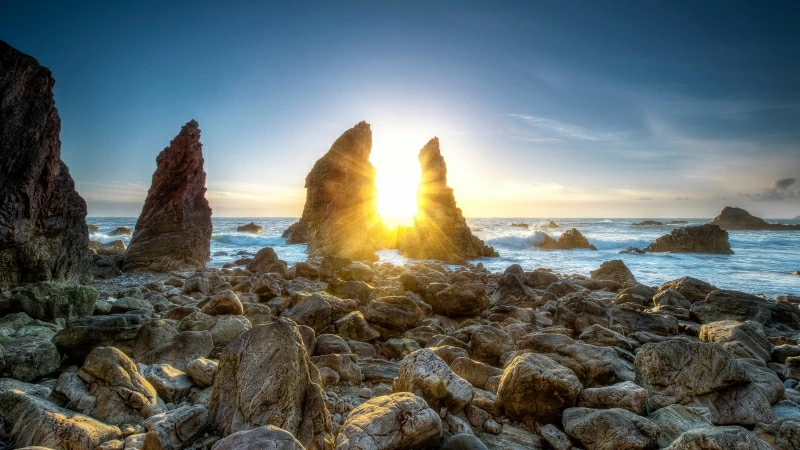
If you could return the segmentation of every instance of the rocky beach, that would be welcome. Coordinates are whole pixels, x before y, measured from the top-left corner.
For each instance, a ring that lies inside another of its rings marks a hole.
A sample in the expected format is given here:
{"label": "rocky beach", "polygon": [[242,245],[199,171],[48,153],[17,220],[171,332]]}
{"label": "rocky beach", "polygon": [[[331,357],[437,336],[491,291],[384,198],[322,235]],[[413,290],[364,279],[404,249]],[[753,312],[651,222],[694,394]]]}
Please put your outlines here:
{"label": "rocky beach", "polygon": [[[630,220],[624,226],[647,243],[610,251],[577,220],[503,220],[509,236],[491,237],[489,223],[465,219],[436,136],[419,150],[420,176],[414,225],[391,228],[378,215],[370,123],[361,121],[343,133],[309,169],[302,217],[270,223],[246,219],[229,226],[244,239],[275,239],[275,245],[212,248],[216,224],[206,190],[206,171],[200,123],[190,119],[158,155],[149,191],[136,224],[97,225],[61,158],[60,119],[53,95],[54,78],[36,59],[0,42],[0,448],[86,450],[274,449],[279,450],[530,449],[583,450],[686,449],[789,450],[800,448],[800,294],[791,282],[771,290],[734,289],[689,272],[655,283],[658,276],[637,274],[638,257],[657,267],[662,257],[700,256],[736,263],[750,257],[737,246],[742,232],[796,237],[800,225],[771,223],[729,206],[710,222]],[[533,267],[503,260],[510,237],[519,238],[544,261],[568,257],[591,261],[592,269],[577,274],[554,264]],[[792,279],[791,269],[785,266],[780,276]]]}

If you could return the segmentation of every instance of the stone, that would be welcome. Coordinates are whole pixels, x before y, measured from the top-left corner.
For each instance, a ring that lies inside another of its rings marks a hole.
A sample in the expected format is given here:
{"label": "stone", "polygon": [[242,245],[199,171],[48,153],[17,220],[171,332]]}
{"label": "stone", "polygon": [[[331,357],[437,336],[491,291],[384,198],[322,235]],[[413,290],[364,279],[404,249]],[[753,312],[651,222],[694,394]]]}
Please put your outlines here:
{"label": "stone", "polygon": [[606,314],[609,319],[609,327],[617,329],[626,334],[630,334],[636,332],[646,332],[661,335],[674,335],[678,333],[678,320],[673,316],[664,314],[648,313],[627,308],[614,306],[607,309]]}
{"label": "stone", "polygon": [[572,450],[573,446],[568,436],[562,431],[552,424],[546,424],[540,428],[540,433],[545,441],[555,450]]}
{"label": "stone", "polygon": [[540,306],[544,303],[533,289],[525,285],[519,277],[511,273],[503,275],[498,281],[497,286],[491,297],[489,304],[492,306],[499,306],[504,305],[517,306],[525,308],[534,308]]}
{"label": "stone", "polygon": [[[473,435],[465,433],[453,435],[447,439],[441,449],[444,450],[488,450],[485,444],[479,439]],[[456,417],[448,415],[448,417]]]}
{"label": "stone", "polygon": [[263,230],[261,226],[254,223],[255,222],[251,222],[248,224],[242,225],[237,227],[237,231],[240,232],[244,232],[254,234],[260,234],[264,231]]}
{"label": "stone", "polygon": [[218,370],[218,362],[204,358],[198,358],[189,362],[186,367],[186,372],[193,379],[194,384],[202,388],[212,386]]}
{"label": "stone", "polygon": [[141,375],[151,384],[156,391],[160,399],[168,403],[177,403],[187,396],[193,385],[192,379],[186,373],[167,364],[154,364],[141,371]]}
{"label": "stone", "polygon": [[675,290],[691,303],[705,300],[708,294],[718,289],[707,282],[690,277],[683,277],[678,279],[667,282],[659,286],[658,292],[660,292],[671,289]]}
{"label": "stone", "polygon": [[98,298],[98,292],[94,287],[82,285],[78,286],[51,282],[38,282],[13,289],[8,293],[11,306],[5,313],[22,312],[33,318],[48,321],[52,321],[58,318],[69,320],[74,318],[92,315]]}
{"label": "stone", "polygon": [[759,323],[730,321],[713,322],[702,325],[699,337],[701,341],[720,343],[731,354],[738,358],[754,358],[766,362],[771,361],[772,345],[764,335],[763,327]]}
{"label": "stone", "polygon": [[314,351],[314,356],[320,356],[330,354],[341,354],[352,353],[352,350],[346,341],[340,336],[329,334],[323,334],[318,336],[317,335],[316,345]]}
{"label": "stone", "polygon": [[328,152],[315,163],[305,180],[306,200],[301,220],[284,233],[290,243],[304,242],[303,237],[307,238],[309,256],[339,256],[356,260],[376,260],[374,251],[383,246],[385,228],[377,212],[377,191],[375,181],[375,169],[369,159],[372,146],[372,133],[369,124],[362,121],[342,134],[333,144]]}
{"label": "stone", "polygon": [[339,382],[351,385],[358,385],[361,383],[362,375],[360,368],[357,363],[359,358],[354,354],[330,354],[319,356],[315,356],[311,357],[311,362],[319,369],[324,367],[333,370],[338,376]]}
{"label": "stone", "polygon": [[421,176],[417,194],[417,213],[414,219],[414,227],[406,229],[398,235],[398,247],[409,257],[417,259],[433,259],[456,264],[462,263],[466,260],[486,256],[498,256],[493,248],[484,244],[482,240],[473,235],[464,218],[461,209],[457,207],[453,189],[447,185],[447,167],[441,152],[438,138],[434,137],[421,150],[418,158],[421,166]]}
{"label": "stone", "polygon": [[141,327],[134,340],[133,349],[133,355],[136,361],[145,364],[152,364],[161,363],[168,364],[180,370],[185,370],[189,362],[198,358],[205,358],[213,352],[213,336],[211,332],[206,330],[200,331],[184,331],[180,332],[163,320],[155,320]]}
{"label": "stone", "polygon": [[61,159],[61,143],[59,137],[61,124],[53,93],[54,80],[49,69],[40,65],[36,59],[18,51],[0,39],[0,181],[0,223],[4,224],[0,231],[0,288],[44,281],[89,282],[90,264],[88,230],[85,220],[87,213],[86,203],[76,191],[69,169]]}
{"label": "stone", "polygon": [[134,340],[143,324],[150,319],[140,312],[130,312],[130,313],[99,316],[88,316],[71,321],[68,326],[57,333],[52,340],[60,352],[66,355],[76,364],[81,364],[92,349],[99,346],[113,346],[131,353]]}
{"label": "stone", "polygon": [[643,220],[645,221],[634,223],[633,222],[632,226],[663,226],[664,224],[663,222],[650,220]]}
{"label": "stone", "polygon": [[57,348],[52,341],[54,334],[51,329],[30,323],[19,327],[8,334],[0,334],[0,377],[10,377],[24,382],[28,382],[53,373],[57,371],[61,364],[61,356]]}
{"label": "stone", "polygon": [[643,414],[647,402],[648,392],[643,388],[630,381],[615,384],[615,385],[584,389],[580,394],[578,400],[578,406],[583,407],[597,409],[604,409],[619,408],[627,410],[635,414]]}
{"label": "stone", "polygon": [[455,374],[469,382],[472,386],[484,390],[489,379],[494,376],[499,376],[503,374],[503,370],[478,361],[473,361],[472,359],[462,357],[454,360],[450,367]]}
{"label": "stone", "polygon": [[109,232],[108,236],[130,236],[134,233],[128,227],[122,226],[118,227],[110,232]]}
{"label": "stone", "polygon": [[710,223],[718,226],[726,230],[774,230],[778,231],[787,230],[800,230],[800,225],[775,224],[767,222],[760,218],[754,216],[743,209],[735,207],[726,206],[716,218]]}
{"label": "stone", "polygon": [[546,249],[559,249],[563,250],[572,249],[582,249],[597,250],[577,229],[573,228],[564,232],[563,232],[558,241],[550,240],[546,240],[538,247]]}
{"label": "stone", "polygon": [[707,408],[701,407],[692,407],[680,405],[671,405],[652,412],[647,416],[651,421],[658,425],[661,431],[659,435],[657,443],[660,448],[664,448],[670,446],[672,442],[685,432],[694,429],[701,428],[712,427],[710,412]]}
{"label": "stone", "polygon": [[421,349],[410,354],[404,358],[400,365],[399,372],[393,383],[393,392],[410,392],[420,396],[427,401],[430,406],[436,410],[443,407],[454,413],[460,412],[472,399],[473,394],[471,385],[453,372],[444,361],[429,349]]}
{"label": "stone", "polygon": [[524,422],[555,423],[559,421],[564,410],[575,405],[579,394],[583,387],[581,383],[572,371],[546,356],[532,353],[516,356],[505,368],[497,393],[498,402],[502,405],[508,417]]}
{"label": "stone", "polygon": [[653,304],[656,306],[671,306],[683,308],[689,310],[692,303],[685,298],[680,292],[674,289],[668,289],[664,290],[659,290],[653,298]]}
{"label": "stone", "polygon": [[167,272],[186,268],[203,269],[210,258],[210,240],[212,232],[211,209],[206,198],[204,163],[198,123],[194,119],[182,127],[181,131],[156,158],[157,167],[141,213],[138,219],[123,262],[123,270],[144,270],[156,272]]}
{"label": "stone", "polygon": [[627,338],[623,335],[598,324],[594,324],[585,329],[579,336],[579,340],[592,345],[604,347],[619,347],[629,351],[634,349],[633,348],[636,342],[631,339]]}
{"label": "stone", "polygon": [[244,315],[244,308],[238,296],[232,290],[226,290],[217,294],[207,303],[201,309],[203,313],[213,316],[222,315]]}
{"label": "stone", "polygon": [[329,448],[328,442],[332,441],[330,417],[324,403],[319,372],[310,360],[297,325],[291,321],[281,318],[269,324],[259,325],[239,336],[224,349],[221,355],[210,404],[210,411],[213,428],[224,438],[233,433],[267,425],[279,426],[291,433],[306,447]]}
{"label": "stone", "polygon": [[9,378],[0,378],[0,392],[4,392],[12,390],[18,390],[30,395],[44,399],[48,399],[52,392],[50,388],[41,385],[28,383]]}
{"label": "stone", "polygon": [[588,450],[641,450],[655,448],[657,439],[660,431],[658,425],[645,418],[624,409],[615,408],[602,410],[596,410],[588,408],[576,407],[565,410],[563,416],[564,429],[567,434],[578,441]]}
{"label": "stone", "polygon": [[443,431],[440,416],[422,398],[406,391],[385,396],[374,397],[353,409],[347,417],[336,440],[336,450],[395,450],[425,448],[437,445]]}
{"label": "stone", "polygon": [[134,311],[150,312],[154,312],[153,306],[148,302],[143,299],[128,297],[123,297],[111,303],[111,313],[116,314]]}
{"label": "stone", "polygon": [[[285,276],[287,269],[287,263],[279,259],[273,249],[269,247],[265,247],[258,251],[252,260],[246,266],[247,270],[255,274],[276,273]],[[280,290],[278,290],[278,295],[280,294]]]}
{"label": "stone", "polygon": [[691,314],[704,324],[717,321],[728,320],[733,320],[741,322],[750,321],[756,322],[766,327],[792,332],[800,328],[800,309],[788,303],[770,301],[757,296],[735,291],[723,290],[715,290],[706,297],[704,301],[693,303],[691,310]]}
{"label": "stone", "polygon": [[365,319],[363,315],[359,310],[348,314],[335,322],[335,326],[338,333],[344,338],[362,342],[370,342],[380,338],[380,333],[371,326]]}
{"label": "stone", "polygon": [[426,297],[426,301],[431,305],[434,313],[450,317],[463,317],[467,316],[471,317],[476,315],[481,311],[489,306],[489,298],[486,294],[484,284],[477,282],[470,283],[459,283],[451,285],[431,296]]}
{"label": "stone", "polygon": [[205,432],[209,422],[208,410],[202,406],[182,406],[171,411],[153,416],[145,420],[143,424],[147,432],[141,450],[182,450]]}
{"label": "stone", "polygon": [[331,319],[331,304],[326,301],[324,297],[318,294],[304,296],[296,305],[282,314],[282,317],[288,318],[299,324],[309,326],[316,332],[320,332],[329,326]]}
{"label": "stone", "polygon": [[280,428],[271,425],[267,425],[244,431],[240,431],[232,434],[216,442],[211,449],[214,450],[260,450],[264,449],[275,450],[306,450],[304,446],[288,432]]}
{"label": "stone", "polygon": [[214,349],[221,349],[227,345],[240,335],[253,327],[245,317],[236,315],[209,316],[199,311],[197,311],[183,318],[177,327],[181,331],[208,331],[211,335]]}
{"label": "stone", "polygon": [[13,448],[20,448],[31,446],[69,450],[79,450],[94,449],[104,442],[122,437],[120,429],[91,418],[60,407],[46,400],[15,390],[0,392],[0,438],[10,441]]}
{"label": "stone", "polygon": [[383,353],[387,359],[402,359],[411,353],[421,348],[419,344],[414,339],[398,338],[392,338],[387,340],[386,340],[382,346]]}
{"label": "stone", "polygon": [[728,232],[716,225],[711,225],[707,224],[705,225],[684,227],[673,230],[672,232],[659,238],[644,249],[645,251],[654,252],[691,253],[733,254],[728,241]]}
{"label": "stone", "polygon": [[632,273],[627,267],[622,260],[613,260],[602,263],[599,269],[590,272],[591,279],[598,280],[602,280],[615,281],[621,284],[635,283],[636,279]]}
{"label": "stone", "polygon": [[365,316],[366,320],[372,324],[387,330],[398,332],[403,332],[421,325],[424,318],[432,314],[432,309],[430,305],[421,301],[413,299],[407,296],[391,296],[379,298],[369,303]]}
{"label": "stone", "polygon": [[480,326],[471,334],[469,352],[470,357],[478,361],[493,365],[499,365],[502,355],[517,349],[514,341],[508,333],[500,329],[489,326]]}
{"label": "stone", "polygon": [[136,423],[153,415],[164,412],[165,406],[150,383],[139,373],[136,363],[116,348],[110,347],[96,347],[88,355],[83,365],[78,372],[78,376],[87,384],[88,392],[98,400],[89,415],[106,423],[117,425],[125,423]]}
{"label": "stone", "polygon": [[746,429],[739,426],[727,426],[723,427],[716,427],[698,428],[690,430],[684,433],[672,443],[668,450],[725,450],[729,449],[742,450],[770,450],[771,448],[766,442],[762,441]]}

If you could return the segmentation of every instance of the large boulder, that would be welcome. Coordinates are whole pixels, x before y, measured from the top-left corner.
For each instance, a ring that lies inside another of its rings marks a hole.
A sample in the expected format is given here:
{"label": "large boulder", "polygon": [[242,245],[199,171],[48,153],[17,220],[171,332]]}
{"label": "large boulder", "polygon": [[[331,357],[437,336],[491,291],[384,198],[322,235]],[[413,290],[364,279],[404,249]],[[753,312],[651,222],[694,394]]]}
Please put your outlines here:
{"label": "large boulder", "polygon": [[331,422],[323,399],[319,372],[311,362],[297,325],[290,320],[279,319],[269,324],[259,325],[241,335],[228,345],[221,354],[209,407],[213,426],[220,435],[225,437],[237,432],[268,425],[278,426],[291,433],[306,447],[325,448],[331,440]]}
{"label": "large boulder", "polygon": [[527,353],[516,357],[506,366],[498,388],[497,397],[498,402],[503,406],[507,416],[513,419],[525,422],[554,423],[558,422],[564,409],[575,406],[578,396],[583,387],[581,383],[572,371],[546,356],[532,353]]}
{"label": "large boulder", "polygon": [[569,249],[581,249],[598,250],[594,245],[592,245],[577,229],[573,228],[564,232],[563,232],[557,242],[545,240],[543,244],[540,245],[541,248],[550,249],[550,248],[566,250]]}
{"label": "large boulder", "polygon": [[398,375],[393,384],[393,392],[411,392],[425,399],[431,407],[437,410],[441,407],[445,407],[453,413],[459,413],[472,399],[472,386],[465,380],[452,372],[446,362],[429,349],[420,349],[406,356],[401,363]]}
{"label": "large boulder", "polygon": [[91,416],[106,423],[117,425],[125,423],[137,423],[151,416],[164,412],[166,408],[153,386],[140,374],[136,363],[119,350],[112,347],[96,347],[88,355],[83,365],[78,372],[78,376],[86,385],[90,394],[96,398],[96,402],[90,413]]}
{"label": "large boulder", "polygon": [[702,325],[699,336],[702,341],[720,343],[731,354],[739,358],[754,358],[767,362],[771,361],[772,345],[764,335],[764,331],[760,324],[753,322],[742,322],[727,320],[725,321],[712,322]]}
{"label": "large boulder", "polygon": [[164,320],[155,320],[141,327],[134,340],[133,347],[133,355],[137,362],[147,364],[165,363],[184,371],[189,362],[195,359],[209,356],[213,350],[213,338],[211,332],[206,330],[200,331],[178,331]]}
{"label": "large boulder", "polygon": [[206,431],[209,421],[208,411],[204,406],[197,405],[193,406],[183,406],[170,411],[149,418],[142,423],[147,431],[141,450],[181,450],[185,448]]}
{"label": "large boulder", "polygon": [[306,450],[300,442],[290,433],[280,428],[271,425],[267,425],[244,431],[240,431],[232,434],[218,441],[213,445],[212,450],[261,450],[265,449],[272,450]]}
{"label": "large boulder", "polygon": [[122,437],[120,429],[91,418],[60,407],[46,400],[15,390],[0,392],[0,438],[9,441],[14,449],[32,446],[68,450],[84,450],[97,448],[101,443]]}
{"label": "large boulder", "polygon": [[62,318],[68,320],[93,314],[98,295],[97,291],[93,286],[64,284],[52,282],[39,282],[16,288],[7,293],[10,304],[9,312],[24,312],[29,316],[36,319],[51,321],[57,318]]}
{"label": "large boulder", "polygon": [[408,392],[401,392],[385,396],[376,397],[366,401],[351,411],[344,422],[342,429],[336,440],[336,450],[395,450],[429,448],[437,445],[442,434],[442,424],[438,414],[430,408],[424,399]]}
{"label": "large boulder", "polygon": [[255,274],[270,273],[277,273],[286,276],[287,263],[279,259],[273,249],[269,247],[265,247],[257,252],[252,261],[251,261],[246,265],[247,270]]}
{"label": "large boulder", "polygon": [[728,239],[728,232],[715,225],[705,225],[678,228],[668,234],[658,238],[643,250],[653,252],[690,253],[733,254]]}
{"label": "large boulder", "polygon": [[152,183],[125,255],[123,268],[127,270],[143,270],[161,272],[190,268],[203,268],[210,257],[210,240],[212,232],[211,209],[206,198],[204,163],[198,123],[194,119],[182,127],[181,131],[156,158],[157,167],[152,178]]}
{"label": "large boulder", "polygon": [[660,448],[668,447],[676,439],[685,432],[693,429],[700,428],[712,427],[710,412],[707,408],[699,407],[691,407],[680,405],[672,405],[652,412],[648,415],[649,419],[659,426],[660,432],[658,439],[658,444]]}
{"label": "large boulder", "polygon": [[87,213],[86,203],[77,192],[67,167],[61,159],[61,143],[59,137],[61,125],[53,94],[54,80],[49,69],[42,66],[32,57],[21,53],[0,39],[0,181],[0,264],[0,288],[47,280],[78,282],[88,281],[90,268],[88,229],[85,220]]}
{"label": "large boulder", "polygon": [[701,280],[686,276],[681,278],[664,283],[658,287],[658,292],[661,292],[669,290],[674,290],[681,294],[685,299],[692,303],[699,301],[703,301],[707,296],[709,294],[718,289],[710,284]]}
{"label": "large boulder", "polygon": [[371,324],[381,328],[390,332],[403,332],[421,325],[424,318],[432,314],[432,309],[430,305],[419,300],[413,299],[408,296],[390,296],[379,298],[369,303],[365,315],[366,320]]}
{"label": "large boulder", "polygon": [[770,450],[771,448],[767,443],[759,439],[752,433],[746,429],[739,426],[726,426],[722,427],[717,427],[695,428],[684,433],[672,443],[668,450],[726,450],[730,449],[737,450]]}
{"label": "large boulder", "polygon": [[414,220],[414,227],[404,230],[398,237],[398,246],[409,257],[419,259],[434,259],[452,263],[462,263],[466,260],[486,256],[498,256],[493,248],[484,244],[482,240],[473,235],[464,218],[461,209],[457,207],[453,189],[447,185],[447,167],[441,152],[438,138],[434,137],[421,150],[418,158],[421,166],[421,176],[417,196],[418,210]]}
{"label": "large boulder", "polygon": [[590,272],[591,279],[596,280],[614,281],[623,285],[628,284],[635,284],[636,280],[634,276],[622,260],[610,260],[602,263],[598,269]]}
{"label": "large boulder", "polygon": [[489,306],[489,298],[486,294],[485,287],[481,282],[471,282],[469,283],[457,283],[449,286],[426,298],[427,302],[431,305],[434,313],[450,317],[457,317],[474,316]]}
{"label": "large boulder", "polygon": [[383,246],[385,228],[377,212],[377,193],[375,181],[375,169],[369,160],[372,144],[372,133],[369,124],[362,121],[342,134],[333,144],[328,152],[315,163],[305,180],[306,200],[302,216],[299,222],[291,227],[284,235],[290,243],[298,243],[307,238],[307,251],[310,256],[339,256],[357,260],[376,260],[374,251]]}
{"label": "large boulder", "polygon": [[0,376],[8,377],[27,382],[54,373],[59,369],[61,362],[61,355],[51,340],[55,334],[50,328],[40,325],[23,313],[19,313],[19,319],[12,327],[3,327],[0,337]]}
{"label": "large boulder", "polygon": [[131,354],[134,340],[142,326],[150,320],[149,315],[138,312],[129,312],[129,313],[100,316],[88,316],[71,321],[68,326],[60,331],[53,337],[52,341],[62,353],[69,357],[73,363],[81,364],[92,349],[99,346],[113,346]]}
{"label": "large boulder", "polygon": [[712,322],[730,320],[744,322],[749,320],[771,328],[793,332],[800,328],[800,311],[796,306],[789,303],[770,301],[760,297],[736,291],[722,290],[716,290],[707,295],[704,301],[696,302],[692,305],[691,314],[704,324]]}
{"label": "large boulder", "polygon": [[760,218],[754,216],[745,210],[740,208],[726,206],[716,218],[710,223],[716,225],[726,230],[800,230],[800,225],[775,224],[769,223]]}
{"label": "large boulder", "polygon": [[563,416],[564,429],[567,434],[578,441],[588,450],[641,450],[655,448],[660,430],[658,426],[649,420],[627,410],[618,408],[600,410],[578,407],[565,409]]}

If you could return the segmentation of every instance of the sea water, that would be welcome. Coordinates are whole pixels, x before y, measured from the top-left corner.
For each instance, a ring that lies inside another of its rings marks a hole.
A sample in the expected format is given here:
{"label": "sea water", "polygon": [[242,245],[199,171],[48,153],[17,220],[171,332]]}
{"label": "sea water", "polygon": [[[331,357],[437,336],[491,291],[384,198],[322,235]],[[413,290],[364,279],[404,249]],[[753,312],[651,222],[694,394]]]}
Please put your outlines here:
{"label": "sea water", "polygon": [[[475,234],[501,254],[499,258],[483,258],[471,261],[481,263],[493,272],[501,272],[512,264],[518,264],[528,271],[541,267],[552,269],[555,273],[588,275],[603,262],[613,259],[622,259],[641,283],[655,285],[684,276],[691,276],[708,282],[722,289],[729,289],[770,296],[787,294],[800,295],[800,277],[792,274],[800,269],[800,231],[729,231],[730,244],[735,254],[725,255],[653,253],[640,254],[619,254],[629,247],[645,248],[652,241],[678,227],[703,224],[711,219],[685,219],[689,224],[654,226],[632,226],[645,219],[581,219],[559,218],[538,219],[522,218],[474,218],[467,221]],[[297,218],[213,218],[210,267],[219,267],[242,257],[237,252],[253,254],[264,247],[272,247],[280,258],[291,264],[306,259],[305,244],[288,245],[280,235]],[[564,230],[576,228],[599,250],[541,250],[535,246],[546,233],[557,239]],[[127,244],[131,238],[107,236],[111,231],[122,225],[134,229],[136,218],[88,218],[86,222],[100,226],[100,232],[91,234],[90,239],[105,242],[121,239]],[[381,260],[400,265],[408,262],[398,251],[382,250],[377,253]],[[236,231],[237,226],[253,222],[263,227],[263,234],[250,234]],[[552,219],[561,227],[548,230],[547,223]],[[512,223],[526,223],[530,228],[511,227]],[[800,223],[796,220],[782,220],[783,223]],[[663,219],[664,223],[678,219]]]}

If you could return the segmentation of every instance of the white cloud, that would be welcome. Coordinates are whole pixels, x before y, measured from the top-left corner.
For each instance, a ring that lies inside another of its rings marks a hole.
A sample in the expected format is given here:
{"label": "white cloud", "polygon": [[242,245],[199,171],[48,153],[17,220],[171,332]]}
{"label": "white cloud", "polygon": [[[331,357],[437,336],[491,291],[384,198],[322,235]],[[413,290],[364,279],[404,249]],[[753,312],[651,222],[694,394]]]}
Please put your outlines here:
{"label": "white cloud", "polygon": [[594,131],[580,126],[566,123],[551,119],[523,114],[509,114],[509,116],[520,120],[539,129],[545,130],[567,139],[590,141],[609,141],[618,140],[622,138],[624,134],[618,133]]}

